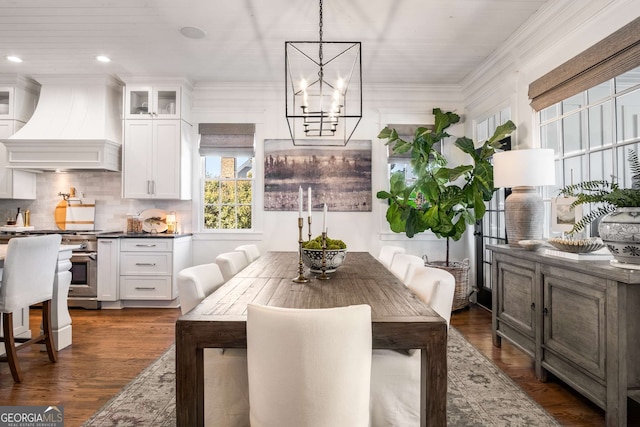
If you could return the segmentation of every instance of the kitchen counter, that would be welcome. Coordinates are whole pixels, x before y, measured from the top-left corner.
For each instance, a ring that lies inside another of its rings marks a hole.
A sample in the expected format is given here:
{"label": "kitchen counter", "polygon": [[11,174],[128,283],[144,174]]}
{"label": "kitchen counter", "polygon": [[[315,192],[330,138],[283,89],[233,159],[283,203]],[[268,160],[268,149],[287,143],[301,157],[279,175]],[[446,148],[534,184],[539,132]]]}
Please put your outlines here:
{"label": "kitchen counter", "polygon": [[167,233],[146,233],[148,232],[139,233],[113,232],[103,233],[97,235],[97,239],[106,238],[167,238],[172,239],[178,238],[192,236],[192,233],[169,234]]}

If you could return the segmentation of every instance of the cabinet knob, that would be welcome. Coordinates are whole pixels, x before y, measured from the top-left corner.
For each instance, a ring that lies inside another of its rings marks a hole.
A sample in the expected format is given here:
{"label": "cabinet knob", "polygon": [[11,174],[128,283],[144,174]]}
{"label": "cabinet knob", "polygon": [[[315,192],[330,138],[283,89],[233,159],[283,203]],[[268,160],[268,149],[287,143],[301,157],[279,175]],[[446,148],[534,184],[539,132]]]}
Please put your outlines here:
{"label": "cabinet knob", "polygon": [[534,310],[535,308],[535,303],[531,303],[531,307],[530,305],[531,310]]}
{"label": "cabinet knob", "polygon": [[548,314],[548,309],[545,307],[543,310],[543,313],[546,317]]}

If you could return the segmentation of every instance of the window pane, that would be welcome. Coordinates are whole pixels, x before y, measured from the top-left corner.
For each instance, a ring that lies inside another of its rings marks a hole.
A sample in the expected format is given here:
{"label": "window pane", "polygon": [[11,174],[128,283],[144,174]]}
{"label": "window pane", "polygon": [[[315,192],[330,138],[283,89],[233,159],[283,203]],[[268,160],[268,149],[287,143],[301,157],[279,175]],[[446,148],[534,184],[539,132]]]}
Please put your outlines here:
{"label": "window pane", "polygon": [[612,80],[608,81],[600,84],[592,88],[587,91],[588,101],[589,104],[593,104],[601,100],[610,96],[612,91]]}
{"label": "window pane", "polygon": [[580,157],[575,157],[564,160],[564,181],[565,185],[575,184],[587,180],[583,175],[583,171],[582,166],[583,156],[578,156]]}
{"label": "window pane", "polygon": [[252,229],[252,171],[253,159],[248,157],[229,157],[207,156],[205,160],[205,173],[203,199],[203,229]]}
{"label": "window pane", "polygon": [[618,159],[618,171],[617,175],[619,182],[620,186],[624,188],[632,188],[632,173],[630,169],[629,156],[631,150],[635,150],[637,154],[640,147],[640,143],[636,144],[626,145],[617,149]]}
{"label": "window pane", "polygon": [[221,189],[222,193],[221,204],[233,204],[236,202],[235,193],[235,181],[223,181]]}
{"label": "window pane", "polygon": [[216,157],[209,156],[205,158],[205,178],[220,178],[221,162],[221,157]]}
{"label": "window pane", "polygon": [[564,153],[567,154],[583,150],[583,141],[581,127],[581,119],[582,113],[579,112],[566,117],[562,121],[563,133]]}
{"label": "window pane", "polygon": [[617,141],[626,141],[640,137],[640,90],[636,90],[617,98],[616,104],[617,108]]}
{"label": "window pane", "polygon": [[559,103],[542,110],[540,113],[542,122],[555,118],[559,115],[559,109],[560,103]]}
{"label": "window pane", "polygon": [[589,137],[590,147],[599,147],[609,145],[611,145],[613,141],[613,129],[611,117],[611,111],[612,105],[611,100],[607,102],[588,109],[589,116],[588,120],[589,132]]}
{"label": "window pane", "polygon": [[504,124],[505,123],[509,120],[511,119],[511,111],[510,107],[508,107],[500,111],[500,124]]}
{"label": "window pane", "polygon": [[204,204],[219,203],[219,188],[220,182],[217,180],[205,180],[204,199]]}
{"label": "window pane", "polygon": [[247,180],[238,180],[237,183],[237,198],[238,198],[237,202],[240,204],[251,204],[252,198],[251,185],[251,181]]}
{"label": "window pane", "polygon": [[542,126],[541,131],[541,142],[543,148],[549,148],[554,150],[554,153],[559,154],[560,152],[560,148],[558,140],[558,132],[559,122],[555,121],[557,122],[552,122],[546,125]]}
{"label": "window pane", "polygon": [[485,120],[477,124],[476,132],[477,134],[477,140],[480,141],[484,141],[488,139],[488,120]]}
{"label": "window pane", "polygon": [[205,228],[210,229],[215,228],[219,228],[219,222],[220,214],[218,206],[206,205],[204,212],[204,222]]}
{"label": "window pane", "polygon": [[566,114],[576,110],[584,106],[584,91],[567,99],[562,102],[562,114]]}
{"label": "window pane", "polygon": [[621,92],[625,90],[633,87],[640,84],[640,67],[634,69],[622,74],[615,78],[615,88],[616,92]]}
{"label": "window pane", "polygon": [[236,208],[237,207],[233,206],[223,205],[220,210],[221,214],[221,229],[236,229]]}
{"label": "window pane", "polygon": [[238,224],[237,229],[247,229],[251,228],[251,206],[238,206],[237,210],[238,214]]}

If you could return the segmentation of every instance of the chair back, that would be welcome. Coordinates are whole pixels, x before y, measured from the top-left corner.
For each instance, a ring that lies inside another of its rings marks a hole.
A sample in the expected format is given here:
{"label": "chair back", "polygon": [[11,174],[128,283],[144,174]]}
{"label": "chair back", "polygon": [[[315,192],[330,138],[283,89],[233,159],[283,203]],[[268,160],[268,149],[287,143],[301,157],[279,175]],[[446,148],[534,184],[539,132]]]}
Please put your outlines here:
{"label": "chair back", "polygon": [[390,269],[390,271],[400,280],[406,284],[410,281],[414,270],[411,266],[420,267],[424,266],[424,262],[422,258],[418,256],[409,254],[399,253],[394,256]]}
{"label": "chair back", "polygon": [[247,349],[251,427],[333,427],[337,426],[368,427],[372,347],[371,310],[368,305],[321,309],[293,309],[270,307],[249,304],[247,318]]}
{"label": "chair back", "polygon": [[2,282],[0,286],[0,313],[10,313],[31,305],[52,299],[54,280],[61,240],[61,236],[57,234],[51,235],[14,238],[9,240],[2,275]]}
{"label": "chair back", "polygon": [[180,271],[177,276],[177,284],[182,314],[185,314],[202,301],[206,297],[212,293],[225,282],[219,266],[215,263],[209,263],[186,268]]}
{"label": "chair back", "polygon": [[455,278],[452,274],[445,270],[436,268],[423,266],[415,269],[413,276],[407,286],[423,301],[432,307],[439,315],[445,319],[449,326],[455,289]]}
{"label": "chair back", "polygon": [[216,264],[218,264],[224,278],[225,282],[229,280],[248,265],[247,259],[244,253],[236,251],[234,252],[229,252],[220,254],[216,258]]}
{"label": "chair back", "polygon": [[390,268],[392,262],[395,255],[401,253],[405,253],[405,249],[402,247],[385,245],[381,247],[378,259],[385,267]]}
{"label": "chair back", "polygon": [[258,246],[255,244],[250,244],[246,245],[242,245],[235,248],[235,251],[243,252],[245,255],[249,264],[256,260],[260,257],[260,252]]}

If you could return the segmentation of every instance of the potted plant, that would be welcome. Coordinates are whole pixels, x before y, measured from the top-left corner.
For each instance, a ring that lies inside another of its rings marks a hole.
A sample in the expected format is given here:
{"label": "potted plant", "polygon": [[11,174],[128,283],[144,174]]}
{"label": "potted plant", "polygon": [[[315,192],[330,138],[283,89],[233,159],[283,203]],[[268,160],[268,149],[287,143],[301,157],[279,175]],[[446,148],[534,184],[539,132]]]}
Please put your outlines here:
{"label": "potted plant", "polygon": [[[447,159],[435,148],[436,144],[451,136],[445,130],[450,126],[460,121],[459,115],[436,108],[432,111],[436,120],[433,128],[420,127],[416,131],[412,141],[406,141],[400,138],[396,130],[385,127],[377,137],[381,139],[386,139],[394,154],[411,152],[410,166],[416,179],[411,183],[406,183],[403,172],[395,172],[390,179],[390,190],[377,192],[377,198],[389,201],[386,217],[392,231],[405,234],[410,238],[418,233],[430,230],[438,237],[447,239],[446,246],[446,259],[442,266],[446,269],[453,267],[462,267],[468,270],[468,265],[453,265],[449,258],[449,239],[459,240],[465,231],[467,224],[473,224],[483,217],[486,209],[485,202],[490,200],[495,190],[493,186],[493,167],[490,160],[492,155],[501,147],[501,141],[517,127],[510,120],[497,128],[493,135],[478,148],[470,138],[462,137],[456,138],[455,146],[471,157],[472,163],[449,167]],[[465,306],[469,293],[465,290]]]}
{"label": "potted plant", "polygon": [[[326,237],[325,262],[326,273],[334,272],[345,261],[347,250],[347,245],[341,240]],[[320,273],[322,268],[322,235],[317,236],[317,237],[302,244],[302,259],[305,265],[309,267],[312,272],[316,273]]]}
{"label": "potted plant", "polygon": [[571,203],[570,208],[583,204],[599,204],[575,224],[569,234],[573,235],[582,230],[593,221],[599,219],[598,229],[600,237],[616,260],[621,263],[640,265],[640,164],[636,150],[629,149],[628,160],[632,177],[632,188],[620,188],[617,183],[603,180],[588,181],[566,186],[560,190],[560,196],[575,197],[575,200]]}

